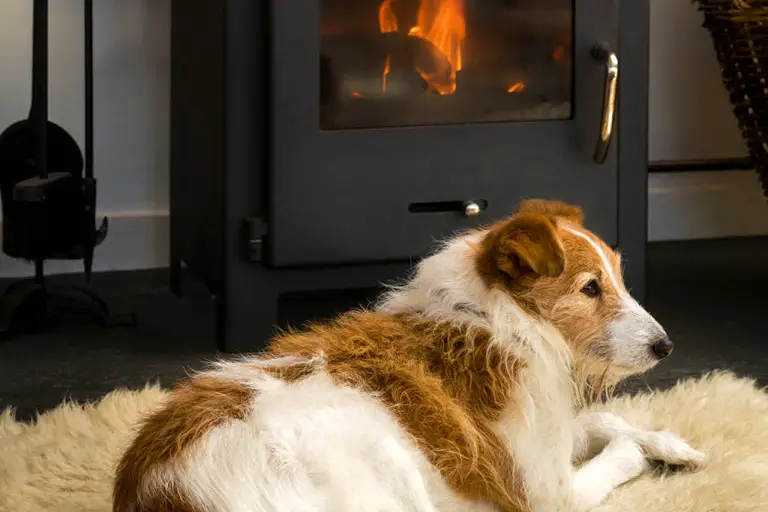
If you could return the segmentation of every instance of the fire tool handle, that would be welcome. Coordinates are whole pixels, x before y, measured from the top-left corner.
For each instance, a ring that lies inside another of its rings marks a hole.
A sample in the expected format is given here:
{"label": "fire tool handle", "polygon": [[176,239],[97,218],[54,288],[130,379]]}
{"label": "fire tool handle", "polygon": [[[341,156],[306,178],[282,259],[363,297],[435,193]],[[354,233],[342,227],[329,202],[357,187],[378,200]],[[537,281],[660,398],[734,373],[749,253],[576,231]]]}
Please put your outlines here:
{"label": "fire tool handle", "polygon": [[616,54],[603,45],[596,45],[592,51],[592,56],[602,62],[605,67],[605,76],[602,107],[601,123],[599,136],[595,150],[594,157],[595,163],[600,164],[604,163],[607,157],[614,130],[615,118],[615,113],[617,98],[617,89],[619,69],[619,61]]}

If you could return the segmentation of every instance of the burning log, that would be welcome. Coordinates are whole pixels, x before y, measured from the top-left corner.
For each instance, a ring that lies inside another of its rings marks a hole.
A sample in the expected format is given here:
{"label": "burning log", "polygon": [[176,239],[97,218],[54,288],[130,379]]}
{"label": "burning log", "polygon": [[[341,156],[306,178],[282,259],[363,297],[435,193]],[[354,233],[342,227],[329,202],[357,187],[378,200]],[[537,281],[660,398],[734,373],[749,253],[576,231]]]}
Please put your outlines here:
{"label": "burning log", "polygon": [[[373,97],[423,94],[429,91],[430,87],[426,77],[439,83],[450,83],[452,72],[450,62],[432,43],[423,39],[398,32],[364,35],[355,34],[323,37],[321,41],[322,55],[325,65],[321,65],[321,83],[329,83],[334,80],[339,84],[337,94],[341,97]],[[323,77],[323,73],[332,73],[334,77]]]}

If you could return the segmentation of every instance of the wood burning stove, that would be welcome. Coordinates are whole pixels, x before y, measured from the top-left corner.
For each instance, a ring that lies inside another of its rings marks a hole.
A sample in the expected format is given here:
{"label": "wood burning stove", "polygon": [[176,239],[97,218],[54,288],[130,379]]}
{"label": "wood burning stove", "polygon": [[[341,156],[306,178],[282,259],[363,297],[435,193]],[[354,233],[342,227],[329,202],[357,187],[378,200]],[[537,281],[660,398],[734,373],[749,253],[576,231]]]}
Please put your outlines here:
{"label": "wood burning stove", "polygon": [[301,0],[254,2],[250,0],[174,0],[172,10],[172,109],[171,230],[172,280],[177,290],[181,261],[203,280],[217,299],[219,347],[229,352],[261,348],[274,324],[307,296],[324,305],[323,291],[366,289],[401,275],[441,237],[506,216],[525,197],[559,198],[583,206],[588,226],[625,253],[626,277],[636,296],[643,297],[646,229],[648,1],[642,0]]}

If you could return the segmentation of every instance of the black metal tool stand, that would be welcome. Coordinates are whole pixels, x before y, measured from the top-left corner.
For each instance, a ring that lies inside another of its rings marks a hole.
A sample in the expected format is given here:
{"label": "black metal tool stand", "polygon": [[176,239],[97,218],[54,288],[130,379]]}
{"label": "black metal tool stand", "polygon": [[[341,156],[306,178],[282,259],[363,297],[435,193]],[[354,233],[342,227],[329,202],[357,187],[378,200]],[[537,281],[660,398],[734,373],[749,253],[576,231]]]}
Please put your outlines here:
{"label": "black metal tool stand", "polygon": [[52,286],[44,280],[42,261],[35,262],[36,272],[34,279],[17,281],[8,286],[0,302],[0,337],[4,337],[17,333],[41,332],[49,329],[66,318],[77,317],[84,317],[102,326],[137,325],[135,314],[113,315],[106,301],[97,294],[87,288],[78,286]]}
{"label": "black metal tool stand", "polygon": [[[56,195],[56,187],[72,186],[71,180],[79,179],[82,196],[81,240],[65,254],[57,254],[53,257],[59,259],[83,259],[86,282],[90,282],[94,250],[107,236],[108,224],[106,217],[97,230],[95,213],[96,199],[96,180],[93,173],[93,0],[84,0],[85,58],[85,175],[81,178],[62,172],[48,172],[48,101],[48,0],[35,0],[34,7],[33,42],[33,88],[40,102],[33,115],[37,133],[36,159],[39,170],[38,176],[16,183],[12,200],[28,204],[42,212],[46,211],[46,202]],[[101,325],[137,325],[135,314],[113,315],[105,300],[88,288],[77,286],[52,286],[46,283],[44,272],[45,257],[38,255],[34,258],[35,274],[33,279],[18,281],[9,286],[0,300],[0,337],[13,333],[45,330],[66,316],[84,316]],[[49,232],[44,214],[40,214],[40,227],[30,236],[36,238],[32,245],[43,254]]]}

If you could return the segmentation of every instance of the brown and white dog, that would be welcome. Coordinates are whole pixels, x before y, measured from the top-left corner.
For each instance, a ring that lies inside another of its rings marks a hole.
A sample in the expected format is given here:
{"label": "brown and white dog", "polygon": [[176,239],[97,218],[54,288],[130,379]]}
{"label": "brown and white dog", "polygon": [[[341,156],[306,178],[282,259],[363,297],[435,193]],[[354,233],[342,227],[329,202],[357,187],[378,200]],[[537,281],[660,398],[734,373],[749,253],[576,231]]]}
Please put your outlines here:
{"label": "brown and white dog", "polygon": [[194,375],[175,389],[164,407],[146,420],[118,466],[114,491],[114,512],[515,511],[582,511],[598,505],[614,488],[650,469],[650,459],[695,468],[704,457],[673,433],[639,430],[610,413],[578,413],[583,397],[627,375],[648,370],[673,350],[664,329],[629,295],[622,281],[619,256],[583,226],[581,210],[559,202],[525,201],[512,217],[489,228],[459,235],[421,263],[409,282],[387,293],[375,310],[348,313],[329,323],[311,325],[306,331],[277,335],[266,354],[217,364],[212,370]]}

